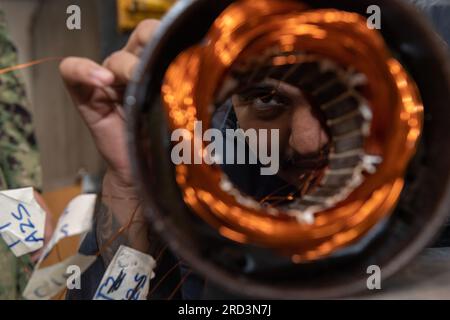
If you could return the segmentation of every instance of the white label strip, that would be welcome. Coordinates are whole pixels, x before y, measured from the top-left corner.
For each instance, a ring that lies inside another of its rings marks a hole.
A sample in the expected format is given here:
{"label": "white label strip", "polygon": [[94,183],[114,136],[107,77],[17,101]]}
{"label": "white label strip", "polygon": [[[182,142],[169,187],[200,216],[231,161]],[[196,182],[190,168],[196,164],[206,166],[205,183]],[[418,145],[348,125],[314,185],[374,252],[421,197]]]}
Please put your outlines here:
{"label": "white label strip", "polygon": [[0,191],[0,233],[8,246],[17,257],[39,250],[44,244],[45,212],[36,201],[34,197],[34,192],[33,188],[23,188],[4,191]]}
{"label": "white label strip", "polygon": [[84,194],[76,197],[69,203],[59,219],[52,238],[45,248],[43,253],[37,264],[28,284],[22,295],[27,299],[35,300],[37,299],[42,300],[49,299],[54,296],[66,286],[69,275],[68,270],[69,267],[78,270],[80,276],[95,260],[97,256],[86,256],[78,253],[57,264],[45,268],[39,269],[41,263],[56,244],[63,239],[70,236],[86,234],[92,227],[96,196],[95,194]]}
{"label": "white label strip", "polygon": [[39,262],[40,263],[48,254],[59,241],[67,237],[84,234],[91,229],[96,199],[96,194],[83,194],[74,198],[68,205],[62,214],[59,219],[52,238],[46,246]]}
{"label": "white label strip", "polygon": [[122,245],[120,246],[113,259],[109,265],[95,294],[94,300],[146,300],[149,289],[149,282],[154,276],[153,271],[157,262],[149,255],[142,253],[136,250]]}
{"label": "white label strip", "polygon": [[53,297],[68,285],[68,282],[71,283],[75,280],[70,278],[74,277],[78,277],[96,260],[96,256],[88,256],[77,254],[59,263],[42,269],[35,270],[23,293],[24,298],[31,300],[47,300]]}

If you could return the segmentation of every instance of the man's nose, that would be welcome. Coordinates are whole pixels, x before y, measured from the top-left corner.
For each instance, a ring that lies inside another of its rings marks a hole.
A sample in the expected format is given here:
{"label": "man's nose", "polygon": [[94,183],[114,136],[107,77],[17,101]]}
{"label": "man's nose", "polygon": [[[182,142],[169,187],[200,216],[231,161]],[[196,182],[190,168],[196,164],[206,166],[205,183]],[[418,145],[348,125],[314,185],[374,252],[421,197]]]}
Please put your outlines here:
{"label": "man's nose", "polygon": [[327,144],[329,140],[328,136],[326,133],[319,120],[314,114],[310,107],[302,105],[295,108],[292,115],[291,122],[291,130],[289,140],[289,146],[298,153],[304,155],[313,154],[319,152],[321,148]]}

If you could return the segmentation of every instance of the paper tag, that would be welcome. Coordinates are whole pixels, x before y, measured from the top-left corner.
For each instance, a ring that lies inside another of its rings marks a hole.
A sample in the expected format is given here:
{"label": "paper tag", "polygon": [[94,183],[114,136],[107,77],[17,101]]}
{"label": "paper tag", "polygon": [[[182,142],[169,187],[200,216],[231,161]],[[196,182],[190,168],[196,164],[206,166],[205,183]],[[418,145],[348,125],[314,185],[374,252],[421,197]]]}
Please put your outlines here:
{"label": "paper tag", "polygon": [[47,300],[58,294],[61,290],[67,286],[67,279],[71,275],[67,273],[70,266],[76,266],[80,269],[80,274],[86,270],[96,259],[96,256],[88,256],[77,254],[60,263],[34,271],[32,276],[25,289],[23,295],[26,299],[33,300]]}
{"label": "paper tag", "polygon": [[39,250],[43,246],[44,240],[45,216],[45,212],[36,201],[34,197],[34,192],[33,188],[23,188],[4,191],[0,191],[0,234],[8,246],[17,257],[19,257],[25,254]]}
{"label": "paper tag", "polygon": [[149,255],[142,253],[134,249],[121,245],[109,265],[94,296],[94,300],[146,300],[148,292],[150,280],[154,277],[153,271],[157,262]]}
{"label": "paper tag", "polygon": [[76,197],[70,202],[59,219],[52,238],[46,246],[43,253],[34,270],[32,275],[22,295],[27,299],[38,300],[49,299],[54,296],[64,288],[68,277],[67,270],[68,266],[78,266],[80,269],[80,273],[84,272],[95,260],[97,256],[86,256],[81,254],[77,254],[68,258],[62,262],[56,264],[45,268],[39,269],[41,263],[56,244],[61,240],[67,237],[85,234],[92,228],[96,197],[94,194],[84,194]]}
{"label": "paper tag", "polygon": [[59,241],[67,237],[82,234],[88,232],[92,226],[93,217],[96,199],[96,194],[84,194],[76,197],[70,202],[59,219],[52,238],[46,246],[39,262],[40,263],[48,254]]}

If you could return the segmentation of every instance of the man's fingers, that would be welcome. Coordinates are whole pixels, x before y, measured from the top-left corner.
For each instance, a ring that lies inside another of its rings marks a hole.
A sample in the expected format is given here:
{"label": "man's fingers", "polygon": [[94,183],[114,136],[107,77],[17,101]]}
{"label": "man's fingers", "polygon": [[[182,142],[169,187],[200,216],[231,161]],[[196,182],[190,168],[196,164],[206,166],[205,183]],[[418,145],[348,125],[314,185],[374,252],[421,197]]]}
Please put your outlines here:
{"label": "man's fingers", "polygon": [[142,49],[151,38],[159,24],[158,20],[145,20],[139,24],[133,33],[124,49],[113,54],[103,62],[103,67],[88,59],[71,57],[64,59],[60,66],[60,71],[63,78],[68,86],[71,93],[79,102],[88,100],[96,87],[106,87],[115,84],[126,85],[130,80],[139,61],[138,57]]}
{"label": "man's fingers", "polygon": [[132,77],[134,71],[139,62],[139,58],[133,54],[127,51],[122,50],[117,52],[113,54],[105,60],[103,66],[109,70],[113,73],[115,77],[116,83],[121,84],[127,84]]}
{"label": "man's fingers", "polygon": [[62,76],[66,83],[70,86],[78,86],[82,85],[87,86],[101,87],[109,85],[113,83],[114,79],[114,75],[108,70],[99,65],[93,61],[85,58],[70,57],[65,59],[64,59],[60,65],[60,72]]}
{"label": "man's fingers", "polygon": [[160,23],[158,20],[149,19],[141,22],[136,28],[131,35],[127,44],[124,48],[124,50],[129,52],[137,56],[139,56],[141,52],[143,47],[150,41],[154,34]]}
{"label": "man's fingers", "polygon": [[75,103],[83,103],[89,100],[96,87],[104,87],[114,83],[114,75],[108,70],[100,66],[96,63],[88,59],[71,57],[63,60],[60,66],[60,72]]}
{"label": "man's fingers", "polygon": [[67,84],[76,86],[81,85],[99,86],[103,86],[110,85],[114,80],[114,75],[108,70],[102,67],[93,61],[85,58],[79,58],[71,57],[63,60],[59,66],[60,72]]}
{"label": "man's fingers", "polygon": [[122,50],[111,55],[102,65],[114,73],[116,77],[116,82],[123,84],[127,83],[132,77],[134,71],[139,61],[139,57],[142,49],[151,39],[160,23],[158,20],[149,19],[141,22],[131,35],[127,44]]}

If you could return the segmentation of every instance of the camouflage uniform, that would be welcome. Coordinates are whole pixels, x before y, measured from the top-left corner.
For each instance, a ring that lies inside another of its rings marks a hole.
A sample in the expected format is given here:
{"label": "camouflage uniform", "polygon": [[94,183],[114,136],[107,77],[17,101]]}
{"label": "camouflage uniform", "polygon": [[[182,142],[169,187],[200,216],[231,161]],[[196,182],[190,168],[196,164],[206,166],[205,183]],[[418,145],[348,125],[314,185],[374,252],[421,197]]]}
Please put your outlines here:
{"label": "camouflage uniform", "polygon": [[[27,101],[24,86],[17,74],[12,72],[0,75],[0,190],[32,186],[40,190],[41,184],[41,172],[39,156],[33,130],[31,116],[27,109]],[[16,258],[0,237],[0,299],[19,299],[29,277],[32,265],[28,255],[20,258]],[[4,16],[0,9],[0,70],[17,64],[17,57],[16,50],[7,35]]]}

